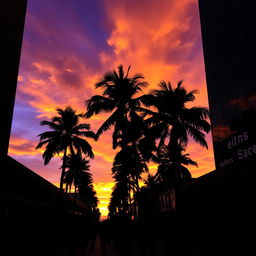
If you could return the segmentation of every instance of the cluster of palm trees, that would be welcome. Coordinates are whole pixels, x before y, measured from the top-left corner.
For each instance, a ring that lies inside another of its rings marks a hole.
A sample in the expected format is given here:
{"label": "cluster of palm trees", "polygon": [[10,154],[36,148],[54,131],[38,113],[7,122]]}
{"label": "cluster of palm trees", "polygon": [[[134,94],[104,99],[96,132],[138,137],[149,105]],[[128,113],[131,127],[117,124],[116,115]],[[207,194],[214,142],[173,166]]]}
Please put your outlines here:
{"label": "cluster of palm trees", "polygon": [[43,126],[48,126],[51,130],[39,134],[40,140],[36,148],[46,147],[43,154],[44,164],[48,164],[55,155],[63,154],[62,161],[60,183],[60,188],[62,192],[65,185],[65,192],[73,193],[83,200],[90,212],[98,214],[98,207],[97,209],[98,200],[96,193],[93,187],[93,180],[90,172],[89,159],[94,157],[91,145],[87,141],[85,138],[95,138],[95,133],[90,130],[90,125],[87,123],[80,123],[80,119],[85,116],[82,114],[77,114],[69,105],[64,110],[57,108],[57,116],[53,117],[51,121],[43,121],[39,124]]}
{"label": "cluster of palm trees", "polygon": [[[207,148],[205,133],[209,132],[210,126],[207,120],[209,113],[207,108],[201,107],[187,107],[186,103],[194,101],[196,91],[188,92],[180,81],[174,89],[170,82],[161,81],[158,89],[143,95],[143,89],[148,85],[141,74],[130,75],[130,66],[126,72],[121,64],[116,71],[106,73],[101,81],[97,83],[96,88],[102,89],[102,94],[92,96],[86,103],[86,113],[77,115],[69,106],[64,111],[58,108],[59,117],[53,118],[51,122],[44,121],[40,124],[49,126],[53,131],[40,134],[40,142],[37,147],[47,146],[43,156],[46,165],[56,153],[63,152],[63,161],[60,188],[66,183],[66,190],[73,185],[79,193],[83,183],[83,179],[89,181],[91,177],[88,172],[88,158],[93,158],[93,153],[89,144],[83,137],[90,137],[98,140],[101,134],[113,127],[112,141],[114,149],[118,149],[113,164],[112,173],[115,183],[112,193],[109,206],[109,217],[117,216],[130,218],[134,215],[132,206],[136,205],[136,196],[140,191],[139,181],[142,180],[142,174],[148,171],[147,162],[152,161],[158,163],[157,174],[149,176],[150,182],[173,185],[190,179],[191,175],[185,165],[197,163],[189,159],[189,155],[184,153],[190,137],[202,146]],[[79,124],[79,118],[88,118],[103,113],[110,113],[108,117],[95,134],[91,131],[89,124]],[[81,156],[85,155],[86,159]]]}
{"label": "cluster of palm trees", "polygon": [[205,138],[205,132],[209,132],[210,126],[207,120],[209,113],[207,108],[201,107],[186,108],[186,103],[194,101],[196,91],[187,92],[180,81],[174,89],[170,82],[161,81],[159,85],[160,88],[152,91],[148,94],[143,94],[143,90],[148,84],[144,81],[144,77],[139,74],[133,76],[129,76],[130,66],[126,73],[121,64],[116,71],[106,73],[102,80],[96,84],[96,88],[102,88],[102,95],[96,95],[86,101],[87,111],[85,115],[87,118],[104,112],[111,113],[107,119],[97,131],[96,139],[105,131],[113,127],[113,133],[112,138],[113,144],[113,148],[119,148],[113,163],[112,173],[115,183],[112,193],[109,206],[109,217],[118,216],[131,218],[134,214],[132,205],[136,205],[136,194],[140,192],[139,180],[142,180],[142,174],[148,172],[147,161],[156,161],[159,165],[158,170],[155,176],[153,177],[155,182],[167,184],[171,184],[188,180],[191,176],[185,165],[189,164],[196,165],[196,163],[190,159],[188,154],[183,153],[188,143],[189,136],[191,137],[202,146],[207,148],[207,144]]}

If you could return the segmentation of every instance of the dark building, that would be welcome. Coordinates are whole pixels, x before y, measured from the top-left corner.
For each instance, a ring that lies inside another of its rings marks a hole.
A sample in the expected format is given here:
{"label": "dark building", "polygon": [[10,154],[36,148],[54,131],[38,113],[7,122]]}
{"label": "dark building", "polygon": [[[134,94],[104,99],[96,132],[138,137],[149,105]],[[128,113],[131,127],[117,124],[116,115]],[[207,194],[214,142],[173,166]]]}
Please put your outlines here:
{"label": "dark building", "polygon": [[8,149],[10,135],[12,120],[14,105],[16,90],[17,81],[19,66],[20,55],[22,43],[22,39],[25,19],[27,1],[25,0],[17,1],[11,0],[9,1],[2,1],[1,4],[0,17],[1,39],[1,46],[0,53],[1,51],[0,70],[0,118],[1,122],[0,127],[0,155],[7,155]]}
{"label": "dark building", "polygon": [[232,165],[249,158],[256,158],[256,78],[255,74],[256,68],[256,24],[255,20],[256,6],[256,2],[247,0],[200,0],[199,3],[203,45],[208,93],[212,127],[215,161],[217,169],[228,165]]}
{"label": "dark building", "polygon": [[[255,20],[256,8],[256,2],[247,0],[199,0],[199,6],[202,34],[203,49],[211,119],[216,170],[200,177],[192,182],[181,187],[177,192],[177,209],[182,226],[187,232],[183,240],[191,241],[190,245],[195,251],[197,255],[249,255],[249,252],[256,249],[253,234],[256,228],[255,214],[256,192],[255,182],[256,178],[256,80],[255,72],[256,68],[256,24]],[[196,242],[199,237],[200,243]]]}

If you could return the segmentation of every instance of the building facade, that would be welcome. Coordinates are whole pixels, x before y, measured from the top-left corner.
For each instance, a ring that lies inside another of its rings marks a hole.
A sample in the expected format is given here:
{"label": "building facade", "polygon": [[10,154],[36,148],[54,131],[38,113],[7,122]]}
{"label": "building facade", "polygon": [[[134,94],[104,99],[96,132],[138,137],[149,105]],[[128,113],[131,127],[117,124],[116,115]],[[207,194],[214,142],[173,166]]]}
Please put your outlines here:
{"label": "building facade", "polygon": [[256,158],[256,78],[255,74],[256,66],[256,24],[255,20],[256,6],[256,1],[232,0],[233,1],[224,0],[199,0],[199,4],[205,65],[207,85],[212,126],[215,161],[217,169],[231,165],[235,165],[242,161],[252,158]]}
{"label": "building facade", "polygon": [[12,0],[8,1],[1,1],[0,26],[2,35],[1,46],[0,53],[1,51],[0,70],[0,117],[1,121],[0,128],[0,155],[7,155],[12,121],[16,90],[20,58],[21,49],[22,45],[22,41],[25,19],[26,8],[27,4],[27,0],[21,0],[19,1]]}

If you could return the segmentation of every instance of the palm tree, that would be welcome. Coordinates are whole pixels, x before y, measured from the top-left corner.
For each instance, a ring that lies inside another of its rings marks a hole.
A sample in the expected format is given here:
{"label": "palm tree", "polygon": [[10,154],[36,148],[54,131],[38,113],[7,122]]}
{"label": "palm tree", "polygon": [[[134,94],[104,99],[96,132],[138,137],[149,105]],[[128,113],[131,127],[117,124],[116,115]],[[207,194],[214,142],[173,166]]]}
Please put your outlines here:
{"label": "palm tree", "polygon": [[189,154],[184,154],[185,149],[181,142],[176,144],[172,143],[167,145],[162,145],[158,153],[158,159],[159,163],[158,170],[156,176],[157,181],[171,187],[187,182],[192,178],[190,173],[188,169],[183,165],[190,165],[197,166],[197,163],[190,158],[189,159]]}
{"label": "palm tree", "polygon": [[[118,206],[118,210],[119,214],[124,215],[129,214],[129,203],[131,203],[131,190],[135,191],[139,189],[139,183],[140,175],[146,168],[141,155],[138,150],[140,148],[134,143],[142,136],[142,132],[144,128],[143,116],[141,116],[137,113],[143,109],[141,106],[144,96],[145,95],[138,96],[138,94],[142,92],[142,88],[148,85],[143,81],[144,77],[139,74],[129,77],[130,66],[125,75],[122,64],[118,68],[118,72],[115,71],[106,73],[102,81],[96,84],[96,88],[103,88],[103,95],[96,95],[86,102],[87,106],[87,111],[85,115],[88,118],[96,114],[103,113],[101,112],[112,113],[109,117],[100,127],[96,135],[97,137],[112,126],[114,126],[113,139],[113,149],[120,145],[121,149],[117,154],[113,166],[112,171],[116,184],[112,194],[113,200]],[[127,161],[128,158],[132,161]],[[114,209],[117,207],[111,207]]]}
{"label": "palm tree", "polygon": [[80,118],[82,118],[84,114],[76,114],[76,111],[69,106],[66,106],[65,110],[58,108],[57,110],[58,116],[53,117],[51,121],[42,121],[40,124],[43,126],[47,126],[51,129],[38,135],[40,137],[40,141],[37,146],[36,149],[43,147],[45,147],[45,150],[43,154],[44,164],[47,165],[54,156],[59,153],[63,152],[63,160],[61,176],[60,181],[60,189],[63,190],[63,184],[66,164],[66,160],[68,149],[71,154],[75,154],[75,150],[84,154],[93,159],[94,155],[92,149],[92,148],[88,142],[83,137],[95,138],[95,134],[90,130],[90,125],[87,123],[80,123]]}
{"label": "palm tree", "polygon": [[92,116],[103,112],[111,114],[105,122],[101,126],[98,130],[96,135],[97,137],[112,126],[114,126],[113,139],[113,146],[114,150],[117,146],[126,145],[129,141],[129,136],[126,136],[127,129],[124,128],[128,126],[128,121],[136,118],[140,118],[136,111],[140,109],[142,101],[144,96],[136,96],[141,93],[143,87],[147,86],[146,82],[141,80],[145,78],[142,75],[138,74],[130,77],[129,75],[130,65],[125,75],[122,64],[118,68],[118,72],[115,71],[106,73],[102,80],[96,84],[96,88],[103,88],[103,95],[95,95],[90,99],[86,101],[87,107],[87,111],[85,115],[88,118]]}
{"label": "palm tree", "polygon": [[129,216],[130,214],[129,207],[129,203],[131,203],[131,191],[134,186],[133,181],[130,176],[131,175],[131,171],[128,165],[129,160],[125,158],[127,157],[127,156],[126,152],[127,154],[126,148],[124,148],[118,152],[115,157],[113,164],[112,171],[112,175],[115,180],[115,185],[112,193],[113,201],[115,202],[116,206],[118,209],[118,215],[121,216]]}
{"label": "palm tree", "polygon": [[[126,216],[124,215],[131,217],[131,212],[132,196],[133,194],[133,203],[136,207],[136,201],[135,194],[140,191],[139,182],[141,178],[141,174],[148,171],[147,165],[145,161],[141,155],[135,142],[131,145],[127,145],[120,150],[116,155],[114,161],[112,171],[113,178],[115,179],[116,185],[112,194],[113,201],[118,205],[118,209],[119,215]],[[115,192],[118,191],[118,193]]]}
{"label": "palm tree", "polygon": [[108,206],[109,212],[108,216],[111,218],[118,217],[127,216],[128,206],[126,202],[127,201],[126,198],[128,195],[126,195],[127,190],[126,188],[127,184],[121,180],[122,181],[117,182],[116,180],[115,185],[112,191],[109,204]]}
{"label": "palm tree", "polygon": [[81,172],[78,188],[79,196],[83,202],[84,202],[88,209],[91,214],[98,216],[99,212],[98,205],[98,198],[94,189],[93,183],[93,179],[84,172]]}
{"label": "palm tree", "polygon": [[195,100],[195,90],[188,92],[182,84],[182,81],[178,82],[177,87],[173,89],[170,82],[161,81],[159,85],[160,89],[151,91],[151,94],[143,99],[146,104],[154,107],[156,111],[147,110],[146,114],[151,115],[146,121],[150,128],[151,137],[159,138],[158,150],[165,142],[165,140],[169,138],[168,143],[173,143],[174,145],[180,142],[186,146],[188,142],[188,136],[190,136],[203,147],[207,148],[207,144],[204,132],[208,133],[210,129],[210,125],[206,119],[209,117],[209,112],[207,108],[203,107],[195,107],[187,108],[185,103],[191,102]]}
{"label": "palm tree", "polygon": [[98,199],[96,195],[96,191],[94,190],[93,183],[92,174],[88,171],[90,171],[90,167],[89,162],[80,152],[68,155],[66,161],[66,165],[67,171],[65,172],[64,183],[66,183],[66,191],[71,191],[71,186],[74,185],[74,193],[78,195],[79,197],[87,207],[88,213],[92,214],[97,219],[99,216],[98,203]]}
{"label": "palm tree", "polygon": [[81,153],[78,152],[77,154],[69,154],[66,159],[66,166],[67,170],[66,170],[64,178],[64,182],[66,185],[66,192],[70,191],[71,193],[71,188],[74,183],[74,192],[77,193],[81,184],[85,184],[89,186],[92,182],[92,177],[91,173],[89,173],[90,168],[89,161],[85,158],[82,157]]}

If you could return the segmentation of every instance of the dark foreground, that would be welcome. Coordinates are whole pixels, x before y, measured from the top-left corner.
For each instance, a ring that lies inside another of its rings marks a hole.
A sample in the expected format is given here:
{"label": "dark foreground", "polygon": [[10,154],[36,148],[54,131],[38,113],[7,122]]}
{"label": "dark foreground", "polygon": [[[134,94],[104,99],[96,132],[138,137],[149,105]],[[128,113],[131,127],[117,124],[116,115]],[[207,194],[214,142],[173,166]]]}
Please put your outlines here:
{"label": "dark foreground", "polygon": [[106,221],[102,223],[92,225],[88,223],[77,223],[76,226],[66,223],[65,227],[55,226],[49,226],[45,223],[33,222],[33,226],[28,223],[5,223],[4,231],[4,239],[2,239],[2,248],[6,253],[0,255],[31,256],[29,255],[42,256],[138,256],[149,256],[186,256],[249,255],[253,255],[256,251],[256,245],[255,236],[252,232],[256,228],[245,219],[241,220],[223,216],[223,221],[207,220],[191,220],[181,217],[170,216],[170,218],[164,220],[144,223],[121,221]]}

